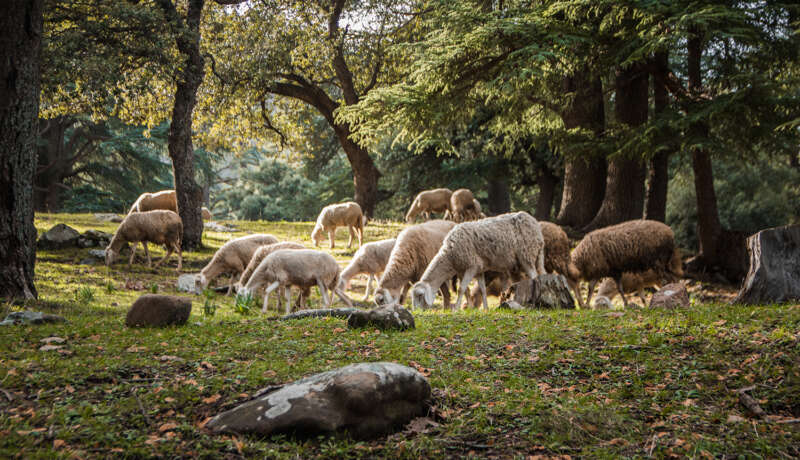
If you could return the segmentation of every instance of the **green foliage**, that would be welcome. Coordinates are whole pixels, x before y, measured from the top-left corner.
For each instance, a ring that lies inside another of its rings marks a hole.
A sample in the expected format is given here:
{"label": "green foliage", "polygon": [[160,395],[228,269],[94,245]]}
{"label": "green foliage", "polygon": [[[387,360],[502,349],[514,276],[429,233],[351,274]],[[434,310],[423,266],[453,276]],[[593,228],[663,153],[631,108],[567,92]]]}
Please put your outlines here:
{"label": "green foliage", "polygon": [[240,315],[247,316],[253,313],[257,310],[256,299],[250,292],[245,295],[236,294],[235,301],[233,306],[233,310]]}
{"label": "green foliage", "polygon": [[204,317],[209,318],[213,317],[218,309],[218,306],[215,302],[215,295],[214,291],[209,289],[205,289],[202,294],[204,298],[203,308],[202,312]]}
{"label": "green foliage", "polygon": [[158,292],[159,288],[159,285],[156,283],[151,283],[149,287],[149,291],[154,294]]}
{"label": "green foliage", "polygon": [[74,292],[74,297],[77,302],[83,304],[87,304],[95,300],[95,295],[94,291],[91,287],[87,286],[82,286]]}

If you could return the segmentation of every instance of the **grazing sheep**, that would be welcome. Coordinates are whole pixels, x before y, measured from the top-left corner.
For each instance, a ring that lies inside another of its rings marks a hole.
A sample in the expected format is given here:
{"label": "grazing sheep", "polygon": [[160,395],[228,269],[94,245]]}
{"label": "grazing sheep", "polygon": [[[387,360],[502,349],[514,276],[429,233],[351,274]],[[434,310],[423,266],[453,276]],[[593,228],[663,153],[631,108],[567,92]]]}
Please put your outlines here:
{"label": "grazing sheep", "polygon": [[165,190],[153,193],[145,193],[141,194],[132,206],[128,213],[139,212],[144,212],[154,210],[169,210],[177,213],[177,199],[175,190]]}
{"label": "grazing sheep", "polygon": [[120,224],[105,251],[105,261],[107,266],[113,264],[119,254],[120,250],[125,243],[133,243],[129,264],[130,266],[134,260],[137,244],[142,243],[147,260],[148,268],[152,265],[147,243],[163,244],[167,251],[163,259],[156,263],[156,268],[170,257],[173,251],[177,251],[178,257],[177,271],[181,271],[182,265],[181,240],[183,229],[182,221],[176,212],[165,210],[154,210],[143,212],[136,212],[128,214]]}
{"label": "grazing sheep", "polygon": [[315,285],[318,287],[325,307],[329,307],[333,299],[328,296],[328,289],[339,296],[348,306],[352,306],[348,299],[337,289],[341,270],[337,262],[331,255],[320,251],[304,249],[296,250],[278,250],[267,256],[254,271],[246,285],[240,290],[240,294],[245,295],[251,294],[262,286],[266,286],[262,312],[267,312],[269,296],[272,291],[279,287],[285,289],[286,302],[286,313],[290,313],[291,305],[291,286],[297,286],[302,289],[307,289]]}
{"label": "grazing sheep", "polygon": [[[273,252],[280,250],[286,250],[307,249],[302,244],[294,242],[280,242],[261,246],[254,252],[246,268],[242,273],[239,280],[235,286],[237,293],[242,287],[246,285],[253,273],[263,259]],[[307,288],[298,298],[297,307],[309,294],[310,292]],[[278,308],[280,309],[282,302],[283,294],[282,289],[278,296]]]}
{"label": "grazing sheep", "polygon": [[[456,224],[450,221],[440,220],[434,220],[408,227],[399,234],[383,274],[375,291],[375,302],[379,305],[390,304],[395,302],[402,303],[407,286],[420,278],[430,262],[438,252],[446,236]],[[445,285],[442,290],[445,306],[449,305],[449,289]]]}
{"label": "grazing sheep", "polygon": [[366,224],[366,219],[362,212],[361,208],[356,202],[347,202],[327,206],[320,212],[314,228],[311,234],[311,238],[315,242],[315,246],[319,247],[323,237],[323,232],[327,232],[329,236],[330,247],[334,249],[334,239],[337,226],[347,226],[350,232],[350,238],[348,242],[348,248],[352,247],[354,232],[357,236],[360,248],[362,243],[363,233],[363,229]]}
{"label": "grazing sheep", "polygon": [[451,204],[450,209],[452,220],[458,223],[478,219],[480,214],[477,210],[476,205],[477,201],[470,190],[463,188],[455,191],[451,197]]}
{"label": "grazing sheep", "polygon": [[341,274],[339,288],[343,292],[349,288],[350,280],[355,276],[359,274],[365,273],[369,275],[364,300],[366,301],[369,297],[373,281],[383,273],[395,244],[396,239],[388,239],[365,244],[356,253],[351,261]]}
{"label": "grazing sheep", "polygon": [[[662,286],[662,279],[652,268],[645,271],[637,273],[625,272],[622,276],[622,283],[623,291],[627,293],[636,292],[638,296],[642,301],[643,305],[647,305],[645,297],[645,288],[651,287],[657,289]],[[615,281],[610,278],[604,278],[600,284],[597,295],[607,298],[610,303],[618,294],[618,290]],[[670,271],[674,274],[679,277],[683,274],[680,252],[676,249],[670,262]]]}
{"label": "grazing sheep", "polygon": [[484,308],[488,308],[484,273],[490,271],[501,272],[517,280],[525,275],[532,278],[545,273],[544,264],[544,241],[540,225],[533,217],[524,212],[517,212],[459,224],[447,235],[440,249],[423,274],[421,280],[414,285],[412,292],[413,304],[418,307],[429,307],[435,299],[435,291],[447,280],[455,276],[459,277],[458,297],[453,309],[460,308],[465,291],[473,277],[477,277]]}
{"label": "grazing sheep", "polygon": [[475,210],[476,216],[476,220],[478,219],[482,219],[488,217],[482,211],[482,207],[477,199],[473,199],[473,202]]}
{"label": "grazing sheep", "polygon": [[213,218],[213,216],[208,208],[204,207],[201,208],[202,219],[205,220],[212,220]]}
{"label": "grazing sheep", "polygon": [[680,267],[675,267],[673,260],[675,253],[674,234],[670,227],[660,222],[651,220],[634,220],[592,231],[586,235],[571,254],[571,260],[575,270],[575,279],[589,281],[589,291],[585,305],[590,305],[593,290],[598,281],[607,276],[615,280],[619,292],[627,308],[627,302],[622,284],[622,274],[626,272],[641,272],[652,268],[659,278],[681,276]]}
{"label": "grazing sheep", "polygon": [[231,273],[229,284],[228,294],[230,294],[234,277],[244,271],[257,249],[262,246],[277,243],[278,239],[272,235],[266,234],[254,234],[230,240],[218,249],[210,261],[201,271],[196,280],[196,284],[201,290],[206,288],[215,278],[224,273]]}
{"label": "grazing sheep", "polygon": [[405,217],[406,223],[412,223],[416,216],[420,214],[427,220],[430,218],[430,214],[435,212],[442,213],[446,213],[450,211],[450,200],[453,192],[449,189],[445,188],[438,188],[440,189],[427,190],[419,193],[415,198]]}

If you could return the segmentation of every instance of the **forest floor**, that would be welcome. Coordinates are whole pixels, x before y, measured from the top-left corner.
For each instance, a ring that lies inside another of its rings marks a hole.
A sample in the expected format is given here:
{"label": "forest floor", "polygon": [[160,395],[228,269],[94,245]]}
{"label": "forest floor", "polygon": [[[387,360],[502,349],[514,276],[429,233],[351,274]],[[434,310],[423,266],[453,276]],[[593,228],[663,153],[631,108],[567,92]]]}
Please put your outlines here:
{"label": "forest floor", "polygon": [[[218,296],[212,300],[219,308],[213,317],[203,316],[203,296],[191,296],[194,308],[187,326],[161,329],[130,329],[123,326],[125,314],[132,301],[145,292],[176,294],[176,260],[154,271],[141,264],[77,265],[88,250],[38,251],[35,277],[40,299],[26,307],[65,316],[69,323],[34,326],[13,326],[0,328],[0,458],[108,457],[319,458],[391,457],[396,458],[546,458],[597,457],[800,458],[800,305],[727,306],[736,287],[690,282],[692,308],[671,311],[642,309],[603,311],[415,311],[417,329],[404,332],[348,330],[342,319],[308,319],[276,323],[258,312],[236,314],[232,297]],[[430,417],[407,426],[398,433],[368,442],[343,436],[310,438],[213,435],[203,428],[209,417],[247,400],[256,390],[348,364],[365,361],[391,361],[414,367],[427,376],[434,390]],[[312,223],[236,222],[241,232],[259,231],[308,244]],[[39,233],[62,221],[81,231],[91,228],[112,232],[117,224],[98,222],[90,215],[36,215]],[[205,232],[203,251],[185,253],[184,273],[197,272],[232,234]],[[403,227],[392,223],[371,223],[366,229],[366,242],[393,236]],[[334,255],[343,265],[355,251],[346,249],[346,230],[340,230]],[[759,420],[740,401],[741,388],[768,414]],[[360,300],[364,280],[355,283],[351,296]],[[0,305],[0,317],[22,306]],[[61,337],[65,342],[45,347],[47,337]],[[315,291],[311,303],[320,301]]]}

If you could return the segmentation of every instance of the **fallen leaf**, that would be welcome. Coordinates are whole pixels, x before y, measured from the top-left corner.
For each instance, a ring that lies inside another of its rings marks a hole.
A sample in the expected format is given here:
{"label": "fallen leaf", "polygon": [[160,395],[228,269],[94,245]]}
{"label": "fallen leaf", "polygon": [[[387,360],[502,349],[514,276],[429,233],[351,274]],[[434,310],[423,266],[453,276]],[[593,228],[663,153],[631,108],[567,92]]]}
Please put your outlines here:
{"label": "fallen leaf", "polygon": [[148,348],[141,346],[136,346],[134,345],[126,349],[126,352],[130,353],[134,353],[144,351],[148,350],[146,349]]}
{"label": "fallen leaf", "polygon": [[66,443],[64,440],[60,439],[55,439],[53,442],[53,449],[58,449],[66,445]]}
{"label": "fallen leaf", "polygon": [[206,425],[213,417],[207,417],[197,425],[199,429],[200,428],[204,428]]}
{"label": "fallen leaf", "polygon": [[429,427],[435,428],[441,426],[440,424],[431,419],[427,417],[419,417],[414,419],[409,422],[408,426],[408,430],[415,433],[427,433],[430,431]]}
{"label": "fallen leaf", "polygon": [[742,417],[737,415],[732,414],[728,416],[727,421],[729,423],[739,423],[746,422],[746,419]]}
{"label": "fallen leaf", "polygon": [[63,348],[63,346],[59,345],[44,345],[39,348],[40,351],[50,351],[57,350]]}
{"label": "fallen leaf", "polygon": [[68,384],[64,387],[67,392],[71,394],[75,392],[75,389],[70,385]]}
{"label": "fallen leaf", "polygon": [[178,427],[178,424],[177,424],[173,422],[169,422],[161,425],[157,430],[161,433],[172,430]]}
{"label": "fallen leaf", "polygon": [[51,336],[53,337],[48,337],[40,340],[40,342],[47,344],[56,343],[64,343],[66,340],[63,338],[55,336]]}
{"label": "fallen leaf", "polygon": [[176,401],[176,399],[171,397],[168,397],[164,398],[164,401],[168,403],[171,403]]}
{"label": "fallen leaf", "polygon": [[156,359],[163,362],[170,361],[185,361],[181,358],[176,356],[170,355],[163,355],[156,358]]}
{"label": "fallen leaf", "polygon": [[207,404],[212,404],[219,400],[221,397],[221,395],[217,393],[209,397],[203,399],[202,401]]}

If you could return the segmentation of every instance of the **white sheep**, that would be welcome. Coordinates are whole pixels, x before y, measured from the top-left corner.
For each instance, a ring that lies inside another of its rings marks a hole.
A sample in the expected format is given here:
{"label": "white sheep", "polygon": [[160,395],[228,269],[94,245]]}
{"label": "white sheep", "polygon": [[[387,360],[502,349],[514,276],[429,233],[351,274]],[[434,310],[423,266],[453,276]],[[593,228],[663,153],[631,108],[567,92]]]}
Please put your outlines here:
{"label": "white sheep", "polygon": [[[439,220],[433,220],[424,223],[408,227],[399,234],[383,274],[376,289],[375,302],[380,305],[388,304],[396,302],[402,303],[408,285],[418,280],[439,250],[447,234],[457,225],[451,221]],[[450,300],[448,287],[444,286],[442,290],[445,306],[449,305]]]}
{"label": "white sheep", "polygon": [[229,283],[228,295],[231,293],[233,280],[235,276],[243,272],[258,248],[265,245],[277,243],[278,239],[272,235],[266,234],[255,234],[234,239],[229,241],[219,248],[209,262],[201,271],[195,282],[197,287],[201,290],[206,288],[215,278],[224,273],[230,273],[231,277]]}
{"label": "white sheep", "polygon": [[[249,262],[246,268],[242,273],[239,280],[235,286],[238,292],[242,286],[246,285],[255,270],[268,255],[279,250],[288,250],[307,249],[302,244],[294,242],[277,242],[279,243],[270,244],[259,247],[254,253]],[[308,296],[310,291],[306,289],[299,295],[297,305],[300,305]],[[281,308],[284,291],[280,290],[278,297],[278,309]]]}
{"label": "white sheep", "polygon": [[484,309],[488,308],[484,273],[490,271],[505,273],[513,279],[518,279],[526,275],[532,279],[541,274],[546,273],[544,267],[544,242],[540,224],[526,212],[517,212],[459,224],[447,235],[440,249],[412,290],[412,298],[414,306],[426,308],[433,304],[436,290],[455,275],[459,277],[459,290],[454,309],[460,308],[465,291],[471,280],[476,277],[481,292]]}
{"label": "white sheep", "polygon": [[314,242],[316,247],[319,247],[323,237],[323,231],[329,234],[330,248],[334,248],[334,241],[336,228],[340,226],[347,226],[350,233],[350,238],[348,242],[348,248],[352,247],[353,237],[357,236],[360,248],[362,243],[363,235],[363,229],[366,224],[366,218],[363,214],[360,206],[354,202],[343,203],[330,205],[323,208],[318,217],[314,229],[312,230],[311,237]]}
{"label": "white sheep", "polygon": [[445,188],[429,190],[420,192],[415,198],[405,216],[405,221],[410,224],[418,214],[422,214],[427,221],[430,217],[430,214],[435,212],[442,213],[448,213],[450,210],[450,199],[453,192],[449,189]]}
{"label": "white sheep", "polygon": [[183,230],[182,221],[176,212],[165,210],[154,210],[143,212],[136,212],[128,214],[120,224],[105,251],[105,262],[108,267],[116,260],[122,247],[126,243],[133,243],[130,257],[129,265],[133,263],[137,246],[140,241],[143,245],[148,267],[152,265],[147,243],[163,244],[168,252],[156,265],[157,268],[170,257],[173,251],[177,251],[178,257],[177,271],[181,271],[182,265],[181,241]]}
{"label": "white sheep", "polygon": [[365,244],[356,252],[348,266],[342,271],[340,279],[339,289],[343,291],[349,289],[350,281],[353,277],[359,274],[369,274],[364,300],[366,301],[369,297],[372,285],[377,276],[381,276],[389,260],[390,255],[395,245],[396,239],[393,238]]}
{"label": "white sheep", "polygon": [[330,255],[321,251],[304,249],[302,250],[282,250],[276,251],[266,257],[254,271],[246,285],[240,289],[239,294],[244,296],[251,295],[259,288],[266,285],[262,312],[266,312],[270,293],[279,287],[285,289],[286,303],[286,313],[290,313],[291,305],[291,287],[296,286],[302,289],[309,288],[316,285],[319,289],[325,308],[329,307],[333,299],[328,296],[328,289],[340,297],[346,305],[353,306],[338,288],[338,283],[341,269],[335,259]]}

